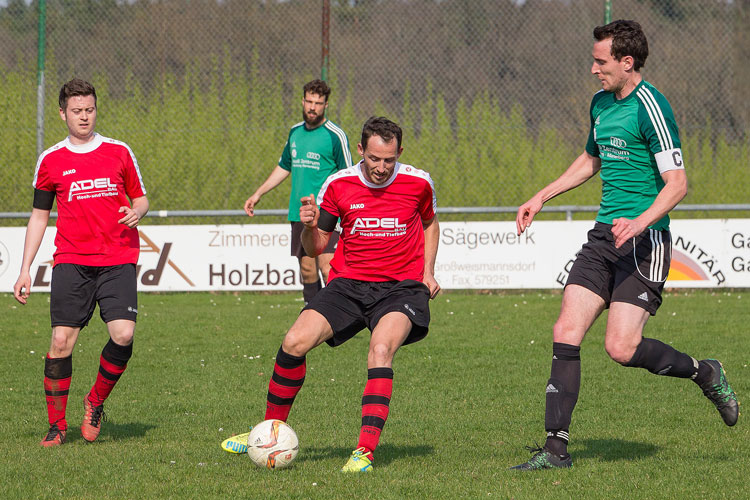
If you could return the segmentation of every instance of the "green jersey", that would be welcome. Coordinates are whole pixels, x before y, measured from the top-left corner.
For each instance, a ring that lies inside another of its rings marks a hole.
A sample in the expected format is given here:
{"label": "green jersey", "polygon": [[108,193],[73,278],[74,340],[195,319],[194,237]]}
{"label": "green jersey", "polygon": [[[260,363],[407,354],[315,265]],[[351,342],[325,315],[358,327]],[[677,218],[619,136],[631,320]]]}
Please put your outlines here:
{"label": "green jersey", "polygon": [[[601,91],[593,97],[591,105],[591,127],[585,151],[601,160],[602,198],[596,221],[611,224],[613,220],[620,217],[635,219],[651,206],[664,184],[661,174],[669,170],[683,169],[678,130],[671,107],[665,97],[648,82],[641,81],[627,97],[617,101],[614,93]],[[658,230],[669,229],[669,215],[665,216],[649,227]]]}
{"label": "green jersey", "polygon": [[288,220],[293,221],[300,221],[299,212],[301,204],[300,199],[311,194],[316,197],[326,179],[333,173],[351,167],[352,161],[347,137],[342,129],[327,119],[324,124],[313,129],[308,129],[303,121],[295,125],[291,129],[279,162],[280,167],[291,172],[291,192],[290,196]]}

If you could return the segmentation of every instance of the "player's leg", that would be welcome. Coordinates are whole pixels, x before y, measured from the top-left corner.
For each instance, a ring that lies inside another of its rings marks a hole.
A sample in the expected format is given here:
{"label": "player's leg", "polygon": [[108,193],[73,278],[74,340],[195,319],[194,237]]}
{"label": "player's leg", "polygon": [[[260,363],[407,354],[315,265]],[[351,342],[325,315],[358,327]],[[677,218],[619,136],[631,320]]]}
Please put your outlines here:
{"label": "player's leg", "polygon": [[69,391],[72,375],[72,355],[80,330],[87,324],[93,313],[95,306],[95,282],[87,267],[70,264],[59,264],[53,267],[51,284],[50,303],[50,312],[52,331],[50,348],[45,358],[44,377],[44,385],[50,429],[40,445],[47,447],[59,445],[65,442],[67,430],[66,411]]}
{"label": "player's leg", "polygon": [[45,358],[44,373],[44,387],[48,418],[50,429],[40,444],[47,447],[63,444],[66,439],[67,430],[66,411],[67,403],[72,376],[72,353],[80,331],[79,327],[57,326],[52,328],[52,335],[50,348]]}
{"label": "player's leg", "polygon": [[322,286],[318,272],[318,267],[316,262],[316,258],[307,256],[298,257],[303,288],[303,295],[304,303],[308,304],[317,293],[321,290]]}
{"label": "player's leg", "polygon": [[430,317],[429,308],[430,292],[422,282],[408,280],[396,283],[369,283],[368,297],[375,297],[372,303],[365,302],[368,325],[372,332],[368,353],[368,378],[363,392],[362,403],[362,419],[357,447],[342,470],[346,472],[366,472],[372,469],[373,452],[378,445],[380,437],[388,417],[393,389],[393,359],[398,349],[403,345],[419,341],[427,335]]}
{"label": "player's leg", "polygon": [[656,375],[691,379],[697,383],[704,393],[714,404],[727,425],[734,425],[738,419],[739,409],[736,396],[727,382],[721,363],[715,360],[698,360],[658,340],[642,336],[642,331],[649,316],[648,312],[636,305],[620,302],[612,302],[610,309],[605,340],[605,348],[612,359],[625,366],[643,368]]}
{"label": "player's leg", "polygon": [[393,386],[393,359],[397,350],[403,343],[412,329],[412,323],[405,314],[398,312],[391,312],[382,317],[372,333],[368,354],[368,380],[364,390],[362,401],[362,426],[359,439],[358,447],[364,447],[367,452],[373,452],[378,444],[380,436],[388,416]]}
{"label": "player's leg", "polygon": [[618,285],[613,292],[608,321],[605,347],[612,358],[625,366],[644,368],[655,374],[680,378],[688,378],[697,383],[707,397],[716,407],[725,423],[730,426],[736,423],[739,413],[739,405],[735,394],[728,383],[721,362],[710,359],[700,361],[658,340],[641,336],[649,315],[654,315],[661,304],[664,280],[669,271],[671,238],[669,232],[650,229],[624,246],[628,257],[618,261],[615,281]]}
{"label": "player's leg", "polygon": [[331,267],[330,263],[333,258],[340,236],[337,231],[333,231],[330,236],[329,242],[324,250],[317,258],[317,265],[324,283],[328,283],[329,272]]}
{"label": "player's leg", "polygon": [[317,258],[317,265],[321,275],[324,282],[327,282],[331,266],[330,263],[334,255],[333,253],[321,253]]}
{"label": "player's leg", "polygon": [[545,429],[547,433],[545,448],[560,456],[566,456],[569,437],[569,428],[580,389],[581,368],[580,353],[580,345],[588,330],[606,306],[605,301],[598,295],[588,289],[578,285],[572,284],[565,287],[560,314],[553,328],[553,352],[550,377],[545,388],[546,399],[545,420]]}
{"label": "player's leg", "polygon": [[101,430],[101,424],[104,417],[103,404],[125,371],[133,350],[133,342],[137,312],[137,285],[136,270],[133,264],[98,268],[96,297],[100,307],[100,314],[108,329],[109,338],[101,352],[99,369],[94,383],[89,392],[84,398],[84,415],[81,427],[82,436],[89,442],[95,441]]}
{"label": "player's leg", "polygon": [[286,421],[289,415],[292,405],[304,382],[306,371],[306,354],[312,349],[333,336],[333,332],[331,326],[323,315],[316,310],[304,309],[285,336],[277,353],[273,372],[268,389],[265,419],[276,419]]}
{"label": "player's leg", "polygon": [[303,299],[306,306],[322,287],[319,276],[316,258],[307,256],[302,244],[301,238],[301,234],[305,224],[298,221],[290,222],[291,228],[291,255],[298,259],[303,290]]}

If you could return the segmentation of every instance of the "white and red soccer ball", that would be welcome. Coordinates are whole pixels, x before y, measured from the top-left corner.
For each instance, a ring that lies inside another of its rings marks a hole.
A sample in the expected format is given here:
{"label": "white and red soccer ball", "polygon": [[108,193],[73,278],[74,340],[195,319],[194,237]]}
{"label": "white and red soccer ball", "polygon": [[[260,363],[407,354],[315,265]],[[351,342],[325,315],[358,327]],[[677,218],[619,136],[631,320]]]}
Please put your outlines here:
{"label": "white and red soccer ball", "polygon": [[295,431],[287,424],[280,420],[266,420],[253,427],[248,437],[247,448],[247,454],[256,465],[273,470],[288,467],[295,459],[299,451],[299,442]]}

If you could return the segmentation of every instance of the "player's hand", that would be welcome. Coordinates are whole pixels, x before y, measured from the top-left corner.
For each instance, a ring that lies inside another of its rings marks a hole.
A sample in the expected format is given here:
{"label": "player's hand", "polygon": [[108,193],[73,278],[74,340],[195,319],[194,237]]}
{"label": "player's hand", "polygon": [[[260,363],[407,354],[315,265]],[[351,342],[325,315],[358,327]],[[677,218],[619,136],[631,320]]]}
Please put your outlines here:
{"label": "player's hand", "polygon": [[640,235],[646,228],[634,219],[629,219],[622,217],[624,218],[618,218],[613,220],[612,231],[614,237],[615,247],[619,248],[630,239]]}
{"label": "player's hand", "polygon": [[246,201],[244,205],[244,210],[250,217],[254,216],[254,209],[255,205],[259,203],[260,199],[260,195],[254,194],[249,197]]}
{"label": "player's hand", "polygon": [[442,288],[440,286],[432,274],[425,272],[423,279],[423,283],[427,286],[430,292],[430,299],[434,299]]}
{"label": "player's hand", "polygon": [[120,213],[124,213],[124,216],[117,222],[125,225],[130,228],[134,228],[139,224],[140,218],[137,212],[132,208],[128,206],[121,206],[118,211]]}
{"label": "player's hand", "polygon": [[543,206],[543,204],[540,199],[535,196],[519,207],[516,218],[517,232],[518,236],[522,234],[526,228],[530,226],[536,214],[540,212]]}
{"label": "player's hand", "polygon": [[316,228],[320,213],[317,206],[314,195],[311,195],[301,198],[300,215],[300,219],[307,227]]}
{"label": "player's hand", "polygon": [[14,296],[16,300],[20,303],[25,305],[30,294],[31,282],[30,274],[26,271],[22,271],[19,276],[17,281],[14,286]]}

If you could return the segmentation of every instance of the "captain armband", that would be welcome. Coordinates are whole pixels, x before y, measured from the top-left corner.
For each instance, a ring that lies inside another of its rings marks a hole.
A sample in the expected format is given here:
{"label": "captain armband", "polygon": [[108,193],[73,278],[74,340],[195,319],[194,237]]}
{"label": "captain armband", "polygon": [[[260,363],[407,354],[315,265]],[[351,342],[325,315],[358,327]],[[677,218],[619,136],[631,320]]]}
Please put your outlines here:
{"label": "captain armband", "polygon": [[654,155],[660,174],[673,170],[684,169],[684,167],[681,150],[680,148],[674,148],[657,153]]}
{"label": "captain armband", "polygon": [[55,192],[47,191],[35,188],[34,193],[33,208],[43,210],[51,210],[55,199]]}

